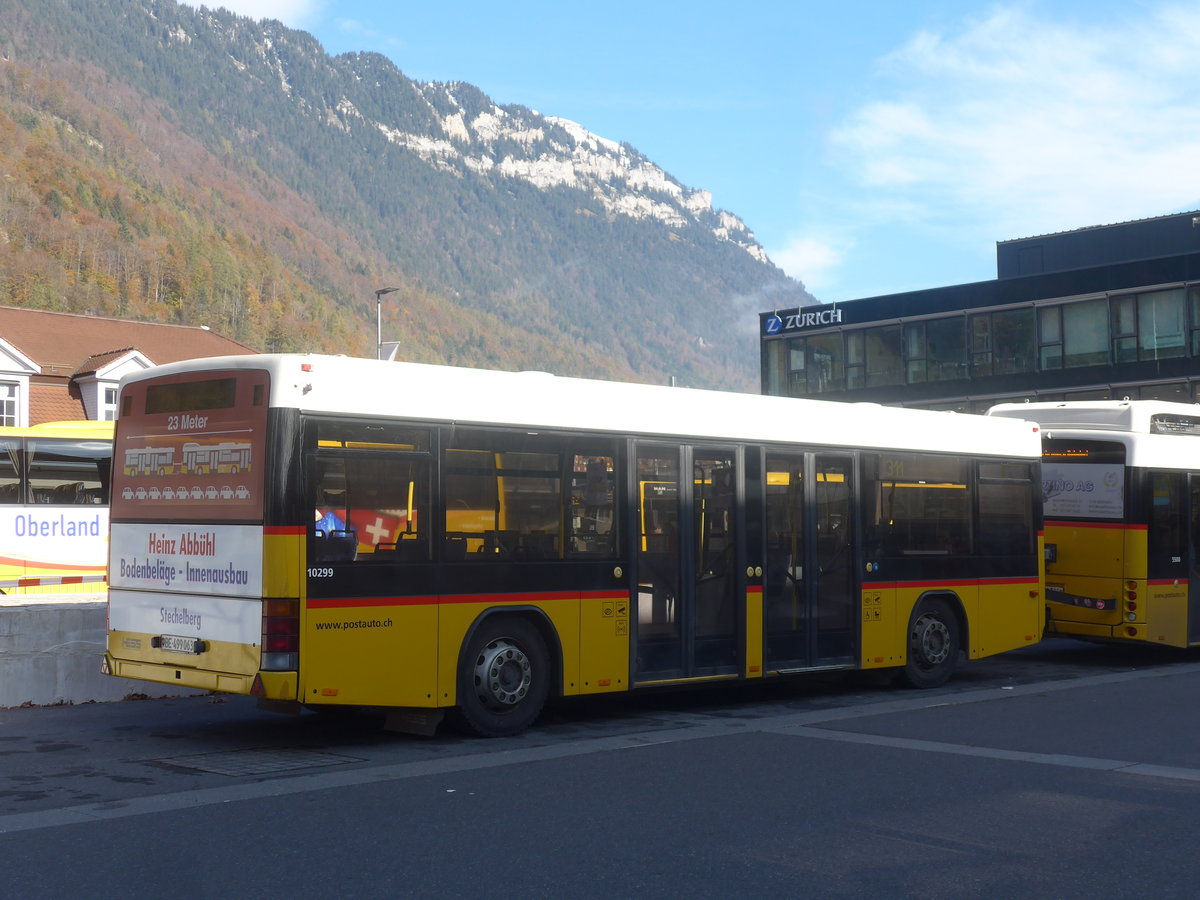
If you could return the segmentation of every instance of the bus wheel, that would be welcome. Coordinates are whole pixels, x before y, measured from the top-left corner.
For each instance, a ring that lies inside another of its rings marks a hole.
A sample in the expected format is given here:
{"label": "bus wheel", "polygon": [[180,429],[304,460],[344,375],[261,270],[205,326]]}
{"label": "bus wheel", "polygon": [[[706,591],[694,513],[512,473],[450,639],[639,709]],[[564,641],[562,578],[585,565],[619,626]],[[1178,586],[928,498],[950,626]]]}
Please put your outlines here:
{"label": "bus wheel", "polygon": [[916,688],[932,688],[944,684],[949,678],[957,664],[961,642],[958,620],[948,602],[939,598],[923,601],[914,612],[910,623],[907,659],[902,675],[909,686]]}
{"label": "bus wheel", "polygon": [[524,620],[506,617],[485,621],[471,640],[460,661],[458,703],[453,719],[461,729],[483,737],[500,737],[514,735],[528,728],[538,716],[548,695],[550,667],[544,642],[535,627]]}

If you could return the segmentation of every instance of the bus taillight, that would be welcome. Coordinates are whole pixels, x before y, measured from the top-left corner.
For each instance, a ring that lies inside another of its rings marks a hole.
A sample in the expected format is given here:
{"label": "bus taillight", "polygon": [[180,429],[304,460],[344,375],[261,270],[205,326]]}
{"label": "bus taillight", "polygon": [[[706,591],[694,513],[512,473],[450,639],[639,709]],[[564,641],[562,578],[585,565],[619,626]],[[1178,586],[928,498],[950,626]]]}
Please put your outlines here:
{"label": "bus taillight", "polygon": [[268,599],[263,601],[262,640],[261,669],[265,671],[282,671],[298,669],[299,634],[299,601],[294,599]]}

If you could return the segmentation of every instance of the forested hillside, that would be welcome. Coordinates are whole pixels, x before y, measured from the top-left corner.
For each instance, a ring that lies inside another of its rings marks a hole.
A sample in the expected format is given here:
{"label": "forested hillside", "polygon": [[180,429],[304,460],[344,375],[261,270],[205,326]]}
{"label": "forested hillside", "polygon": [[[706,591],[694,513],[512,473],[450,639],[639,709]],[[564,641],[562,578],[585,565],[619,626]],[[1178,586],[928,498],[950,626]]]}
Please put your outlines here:
{"label": "forested hillside", "polygon": [[499,107],[470,84],[432,85],[410,81],[385,57],[369,54],[329,57],[311,36],[279,25],[157,0],[0,0],[0,303],[209,326],[256,348],[374,354],[376,287],[399,287],[385,299],[384,339],[401,341],[400,357],[416,360],[655,381],[673,376],[697,386],[753,388],[757,379],[756,314],[761,308],[811,302],[803,287],[772,266],[737,217],[711,209],[706,194],[680,185],[631,148],[521,107]]}

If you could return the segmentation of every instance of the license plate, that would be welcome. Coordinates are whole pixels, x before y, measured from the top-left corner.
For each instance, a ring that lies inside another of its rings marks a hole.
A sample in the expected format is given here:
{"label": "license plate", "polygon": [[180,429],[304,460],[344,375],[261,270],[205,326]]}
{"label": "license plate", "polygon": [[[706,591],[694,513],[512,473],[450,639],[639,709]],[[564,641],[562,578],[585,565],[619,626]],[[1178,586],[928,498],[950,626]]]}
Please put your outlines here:
{"label": "license plate", "polygon": [[158,649],[172,652],[194,654],[202,653],[204,646],[203,642],[193,637],[162,635],[157,640]]}

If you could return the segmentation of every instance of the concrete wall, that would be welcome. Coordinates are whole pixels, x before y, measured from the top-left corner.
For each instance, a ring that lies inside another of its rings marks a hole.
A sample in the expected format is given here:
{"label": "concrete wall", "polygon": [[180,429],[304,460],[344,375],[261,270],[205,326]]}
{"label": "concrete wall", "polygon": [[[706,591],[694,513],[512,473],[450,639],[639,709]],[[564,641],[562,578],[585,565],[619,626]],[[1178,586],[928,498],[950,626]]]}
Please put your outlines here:
{"label": "concrete wall", "polygon": [[3,596],[0,600],[0,708],[26,704],[43,705],[121,700],[128,695],[176,696],[197,691],[101,675],[99,670],[106,639],[106,603],[104,595],[71,594],[30,597]]}

